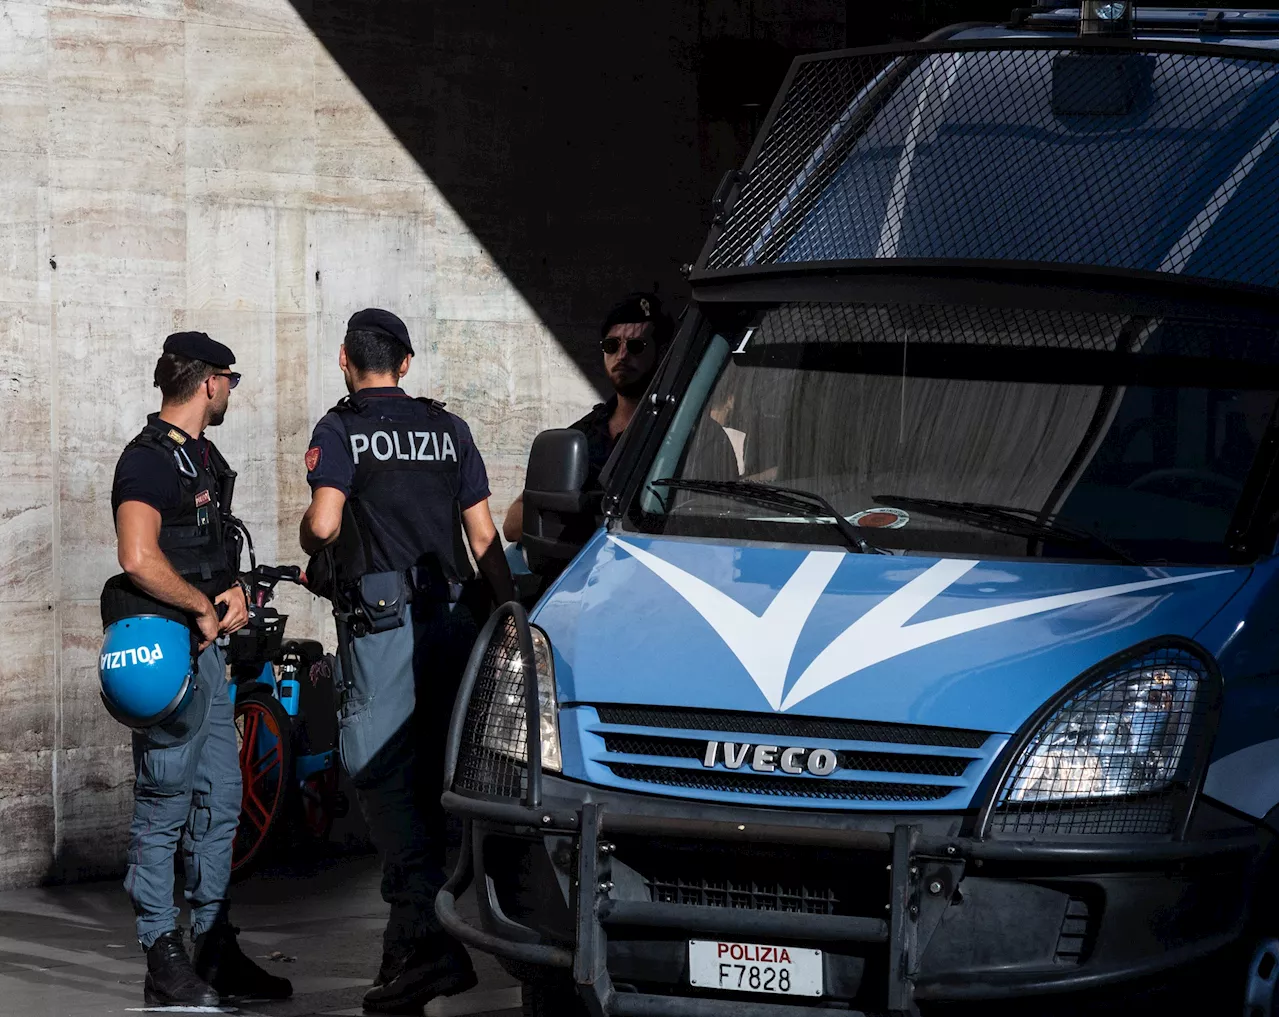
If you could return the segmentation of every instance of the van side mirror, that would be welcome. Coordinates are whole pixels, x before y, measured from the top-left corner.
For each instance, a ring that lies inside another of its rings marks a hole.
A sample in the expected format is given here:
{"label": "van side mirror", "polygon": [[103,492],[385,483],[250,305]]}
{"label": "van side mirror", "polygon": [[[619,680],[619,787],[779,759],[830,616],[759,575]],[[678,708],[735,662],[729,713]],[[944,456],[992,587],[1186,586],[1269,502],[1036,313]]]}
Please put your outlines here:
{"label": "van side mirror", "polygon": [[531,570],[542,575],[557,571],[577,554],[596,526],[600,491],[585,491],[588,474],[588,450],[586,434],[574,429],[551,429],[538,434],[530,450],[523,501],[523,526],[522,541]]}

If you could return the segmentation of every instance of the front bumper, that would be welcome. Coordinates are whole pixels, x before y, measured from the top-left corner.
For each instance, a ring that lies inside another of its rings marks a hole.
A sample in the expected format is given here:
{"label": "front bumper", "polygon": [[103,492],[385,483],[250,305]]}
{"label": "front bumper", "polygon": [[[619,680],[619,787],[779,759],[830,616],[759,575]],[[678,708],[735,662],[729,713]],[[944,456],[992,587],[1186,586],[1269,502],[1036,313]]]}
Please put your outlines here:
{"label": "front bumper", "polygon": [[[999,999],[1106,989],[1176,969],[1232,943],[1242,932],[1255,873],[1272,834],[1262,829],[1223,831],[1182,841],[983,841],[961,836],[961,815],[805,813],[714,805],[602,789],[544,775],[541,808],[445,793],[444,806],[464,819],[467,838],[458,868],[437,901],[439,918],[457,938],[506,960],[522,978],[537,978],[541,969],[559,969],[576,982],[593,1014],[763,1017],[807,1013],[825,1003],[899,1014],[916,1014],[918,1002]],[[808,1005],[794,996],[776,1003],[757,996],[696,990],[688,984],[687,941],[692,937],[811,947],[824,950],[824,996]],[[480,927],[459,918],[455,899],[476,878]],[[788,879],[818,883],[832,872],[842,888],[838,894],[782,886]],[[703,873],[732,872],[709,893]],[[732,876],[754,867],[760,877],[749,887]]]}

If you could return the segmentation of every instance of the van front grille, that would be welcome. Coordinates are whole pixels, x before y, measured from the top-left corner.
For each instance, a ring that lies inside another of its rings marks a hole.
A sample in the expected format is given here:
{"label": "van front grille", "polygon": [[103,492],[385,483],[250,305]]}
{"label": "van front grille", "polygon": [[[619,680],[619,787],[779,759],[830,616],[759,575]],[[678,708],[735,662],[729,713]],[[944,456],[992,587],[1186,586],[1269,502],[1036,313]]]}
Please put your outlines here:
{"label": "van front grille", "polygon": [[609,770],[624,779],[682,788],[788,797],[887,802],[934,801],[945,797],[955,790],[954,786],[841,780],[819,777],[778,776],[719,771],[710,769],[701,770],[622,763],[608,763]]}
{"label": "van front grille", "polygon": [[678,876],[645,878],[652,902],[671,903],[694,906],[786,912],[816,915],[834,915],[839,902],[832,886],[814,887],[801,884],[790,885],[752,880],[738,881],[730,879],[702,878],[685,879]]}
{"label": "van front grille", "polygon": [[[838,750],[837,755],[840,769],[903,774],[924,774],[938,776],[960,776],[971,761],[972,757],[915,755]],[[706,751],[707,741],[658,737],[623,733],[606,733],[604,737],[606,749],[610,753],[678,758],[701,761]]]}
{"label": "van front grille", "polygon": [[602,724],[639,727],[713,731],[796,739],[827,739],[975,749],[982,747],[989,737],[989,732],[971,730],[843,719],[660,707],[601,705],[595,708]]}
{"label": "van front grille", "polygon": [[983,775],[1008,736],[980,731],[843,719],[651,706],[601,705],[572,707],[562,712],[562,727],[570,715],[578,724],[587,763],[587,779],[604,784],[686,797],[734,795],[758,804],[783,803],[793,807],[830,808],[832,802],[859,803],[882,809],[900,805],[937,809],[967,808]]}

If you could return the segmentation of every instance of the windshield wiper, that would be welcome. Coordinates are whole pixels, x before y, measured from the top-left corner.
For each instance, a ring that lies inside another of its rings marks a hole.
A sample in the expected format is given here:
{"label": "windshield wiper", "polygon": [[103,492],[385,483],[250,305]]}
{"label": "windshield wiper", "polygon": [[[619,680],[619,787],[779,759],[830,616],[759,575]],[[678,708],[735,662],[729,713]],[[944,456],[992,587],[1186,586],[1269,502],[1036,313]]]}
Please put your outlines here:
{"label": "windshield wiper", "polygon": [[901,508],[908,511],[913,509],[1023,538],[1056,539],[1078,544],[1092,544],[1107,551],[1118,560],[1131,565],[1141,565],[1132,556],[1102,536],[1090,530],[1065,523],[1052,516],[1043,517],[1034,510],[987,503],[874,494],[873,499],[878,504]]}
{"label": "windshield wiper", "polygon": [[671,489],[722,496],[753,503],[782,511],[788,514],[810,516],[817,510],[824,514],[824,521],[828,516],[844,538],[850,549],[863,553],[889,553],[866,541],[857,531],[855,527],[822,496],[812,492],[753,481],[717,481],[670,477],[649,482],[651,487],[664,486]]}

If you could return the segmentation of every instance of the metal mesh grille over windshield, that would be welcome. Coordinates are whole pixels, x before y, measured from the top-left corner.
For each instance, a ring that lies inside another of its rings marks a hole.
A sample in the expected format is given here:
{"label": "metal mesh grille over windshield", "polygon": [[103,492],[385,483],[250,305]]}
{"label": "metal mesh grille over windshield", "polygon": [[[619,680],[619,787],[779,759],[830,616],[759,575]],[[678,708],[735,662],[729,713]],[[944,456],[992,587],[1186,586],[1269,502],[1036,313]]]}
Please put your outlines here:
{"label": "metal mesh grille over windshield", "polygon": [[1267,286],[1277,285],[1277,79],[1273,53],[1249,57],[1176,52],[1037,43],[1037,48],[977,48],[953,43],[864,55],[846,54],[801,62],[707,258],[705,269],[864,259],[988,260],[1087,266],[1175,274]]}
{"label": "metal mesh grille over windshield", "polygon": [[[1007,364],[1006,350],[1071,353],[1142,355],[1149,362],[1186,358],[1197,360],[1245,360],[1262,365],[1276,363],[1275,330],[1223,316],[1180,314],[1131,314],[938,304],[878,304],[788,303],[762,314],[742,352],[735,355],[735,363],[780,363],[800,357],[808,367],[824,366],[816,346],[857,343],[868,345],[867,355],[883,358],[906,345],[915,350],[951,346],[978,347],[965,357],[989,350]],[[794,348],[808,345],[806,353]]]}

